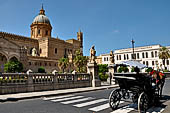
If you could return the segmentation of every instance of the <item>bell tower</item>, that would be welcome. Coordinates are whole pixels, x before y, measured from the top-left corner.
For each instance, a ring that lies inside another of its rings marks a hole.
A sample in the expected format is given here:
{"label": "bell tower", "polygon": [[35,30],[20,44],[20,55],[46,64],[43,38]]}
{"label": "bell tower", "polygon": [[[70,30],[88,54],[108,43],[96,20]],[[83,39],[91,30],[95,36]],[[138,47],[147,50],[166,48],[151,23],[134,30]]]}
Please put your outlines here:
{"label": "bell tower", "polygon": [[31,38],[40,39],[38,38],[47,37],[51,37],[52,25],[51,27],[50,21],[46,15],[45,16],[45,11],[43,7],[43,4],[42,7],[39,13],[34,19],[30,27],[31,27]]}
{"label": "bell tower", "polygon": [[83,54],[83,34],[80,29],[78,33],[77,31],[77,40],[80,41],[80,50]]}

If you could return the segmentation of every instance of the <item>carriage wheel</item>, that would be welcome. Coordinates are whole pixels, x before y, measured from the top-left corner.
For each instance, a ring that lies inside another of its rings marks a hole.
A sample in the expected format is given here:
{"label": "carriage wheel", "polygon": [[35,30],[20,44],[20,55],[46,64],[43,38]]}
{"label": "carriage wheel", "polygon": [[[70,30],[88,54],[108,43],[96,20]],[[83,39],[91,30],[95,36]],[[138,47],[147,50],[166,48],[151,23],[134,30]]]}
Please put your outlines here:
{"label": "carriage wheel", "polygon": [[114,90],[113,90],[110,95],[109,98],[109,104],[113,111],[114,110],[118,107],[118,106],[120,102],[121,98],[120,90],[118,89]]}
{"label": "carriage wheel", "polygon": [[146,93],[142,92],[139,97],[138,100],[138,107],[139,113],[146,113],[146,111],[148,108],[149,103],[148,96],[147,97]]}

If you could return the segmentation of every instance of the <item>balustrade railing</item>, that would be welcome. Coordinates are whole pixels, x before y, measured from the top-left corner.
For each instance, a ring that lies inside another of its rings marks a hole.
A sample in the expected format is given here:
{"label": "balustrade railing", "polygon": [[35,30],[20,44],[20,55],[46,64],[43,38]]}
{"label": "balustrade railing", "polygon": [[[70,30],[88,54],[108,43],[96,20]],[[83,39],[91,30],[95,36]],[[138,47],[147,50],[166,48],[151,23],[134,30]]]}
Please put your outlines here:
{"label": "balustrade railing", "polygon": [[70,73],[66,74],[58,74],[58,73],[54,75],[54,74],[35,73],[32,73],[28,75],[29,74],[23,73],[3,73],[1,74],[0,75],[0,85],[4,85],[21,84],[26,84],[30,83],[35,84],[42,84],[55,83],[53,82],[60,83],[71,83],[85,81],[90,81],[90,74],[84,73],[68,74]]}
{"label": "balustrade railing", "polygon": [[0,74],[0,85],[9,85],[22,84],[26,84],[28,80],[28,75],[24,73],[2,73],[4,74]]}

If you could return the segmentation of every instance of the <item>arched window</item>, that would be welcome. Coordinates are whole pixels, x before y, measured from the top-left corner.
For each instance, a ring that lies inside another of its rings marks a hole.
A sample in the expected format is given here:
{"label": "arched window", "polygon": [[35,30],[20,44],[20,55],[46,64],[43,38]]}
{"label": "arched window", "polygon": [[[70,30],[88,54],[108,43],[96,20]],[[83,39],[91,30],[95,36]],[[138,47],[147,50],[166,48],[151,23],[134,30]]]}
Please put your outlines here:
{"label": "arched window", "polygon": [[13,57],[9,60],[12,61],[17,61],[19,60],[15,57]]}
{"label": "arched window", "polygon": [[48,30],[46,30],[45,34],[47,37],[48,33]]}
{"label": "arched window", "polygon": [[146,58],[148,58],[148,52],[146,52]]}
{"label": "arched window", "polygon": [[127,61],[129,58],[128,53],[127,55]]}
{"label": "arched window", "polygon": [[156,50],[155,53],[155,57],[159,56],[158,55]]}
{"label": "arched window", "polygon": [[38,35],[40,35],[40,29],[38,29]]}
{"label": "arched window", "polygon": [[141,58],[139,57],[139,53],[137,53],[137,59]]}
{"label": "arched window", "polygon": [[42,53],[42,49],[40,47],[40,55]]}
{"label": "arched window", "polygon": [[153,58],[154,57],[154,53],[152,51],[151,53],[151,57]]}
{"label": "arched window", "polygon": [[143,52],[142,54],[142,58],[145,58],[145,56]]}

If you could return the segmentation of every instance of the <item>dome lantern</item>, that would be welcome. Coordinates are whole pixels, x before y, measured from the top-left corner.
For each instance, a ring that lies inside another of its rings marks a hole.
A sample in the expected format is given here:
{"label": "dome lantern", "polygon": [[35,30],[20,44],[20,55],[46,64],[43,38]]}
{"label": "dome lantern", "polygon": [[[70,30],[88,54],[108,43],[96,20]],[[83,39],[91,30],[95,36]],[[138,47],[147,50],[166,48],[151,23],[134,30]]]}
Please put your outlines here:
{"label": "dome lantern", "polygon": [[42,7],[39,13],[34,19],[30,27],[31,27],[31,38],[36,38],[36,39],[44,37],[51,37],[51,33],[52,27],[50,23],[50,21],[46,15],[45,16],[45,11],[43,7],[43,4]]}

